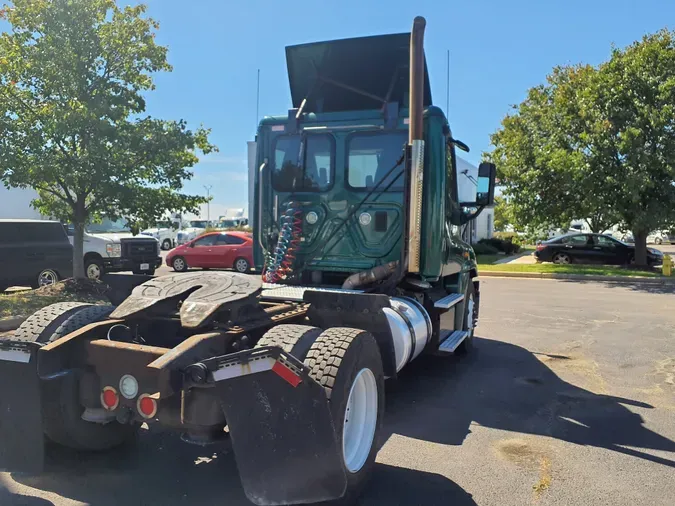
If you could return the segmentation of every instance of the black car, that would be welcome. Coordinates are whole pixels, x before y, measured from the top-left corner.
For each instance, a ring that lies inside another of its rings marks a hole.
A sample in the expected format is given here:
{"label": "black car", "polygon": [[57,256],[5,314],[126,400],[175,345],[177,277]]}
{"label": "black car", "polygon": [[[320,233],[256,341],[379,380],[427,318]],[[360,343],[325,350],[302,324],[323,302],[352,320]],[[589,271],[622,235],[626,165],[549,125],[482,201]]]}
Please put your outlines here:
{"label": "black car", "polygon": [[[609,264],[622,265],[634,263],[636,246],[619,241],[608,235],[594,234],[579,234],[573,233],[554,238],[539,244],[534,254],[537,261],[546,262],[553,262],[559,264],[581,263],[588,264]],[[647,248],[647,261],[649,265],[660,265],[663,260],[663,253],[653,248]]]}
{"label": "black car", "polygon": [[63,226],[59,221],[25,220],[12,220],[2,219],[0,223],[0,289],[3,290],[10,286],[31,286],[35,288],[52,284],[61,279],[72,277],[73,271],[72,261],[73,257],[73,250]]}

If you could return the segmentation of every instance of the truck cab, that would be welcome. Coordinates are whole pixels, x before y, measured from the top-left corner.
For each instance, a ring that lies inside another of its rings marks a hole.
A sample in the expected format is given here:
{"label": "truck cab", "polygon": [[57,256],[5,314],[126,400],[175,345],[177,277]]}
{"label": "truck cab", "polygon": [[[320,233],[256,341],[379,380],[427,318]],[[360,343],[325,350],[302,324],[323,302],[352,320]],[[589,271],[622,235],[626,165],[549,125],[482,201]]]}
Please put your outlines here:
{"label": "truck cab", "polygon": [[[307,285],[315,284],[342,285],[351,274],[366,271],[395,262],[403,263],[408,240],[416,241],[420,246],[419,266],[412,276],[422,283],[434,283],[451,290],[463,290],[467,279],[477,276],[475,258],[472,248],[459,237],[459,226],[476,217],[481,206],[490,205],[494,189],[494,166],[481,164],[472,199],[459,202],[456,148],[469,149],[454,139],[447,119],[442,110],[432,104],[428,75],[424,64],[421,90],[423,158],[421,185],[416,195],[409,194],[410,152],[405,152],[409,137],[410,116],[408,75],[400,70],[407,65],[410,34],[394,34],[287,47],[288,72],[294,108],[285,116],[267,117],[260,122],[256,140],[256,170],[250,175],[256,179],[256,202],[253,219],[256,268],[268,271],[277,267],[270,259],[279,253],[277,245],[292,242],[297,234],[293,263],[272,277],[277,281]],[[298,218],[283,237],[283,219],[291,212]],[[419,207],[418,225],[410,227],[411,205]]]}

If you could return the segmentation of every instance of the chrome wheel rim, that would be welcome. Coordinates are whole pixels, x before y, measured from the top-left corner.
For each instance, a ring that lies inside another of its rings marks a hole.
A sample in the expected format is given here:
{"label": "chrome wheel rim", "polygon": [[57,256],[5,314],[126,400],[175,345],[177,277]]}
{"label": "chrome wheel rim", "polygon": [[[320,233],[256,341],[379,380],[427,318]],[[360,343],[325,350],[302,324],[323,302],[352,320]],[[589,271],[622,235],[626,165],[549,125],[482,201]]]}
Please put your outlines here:
{"label": "chrome wheel rim", "polygon": [[40,287],[52,285],[58,281],[58,277],[54,271],[50,270],[46,270],[41,272],[38,279],[38,284]]}
{"label": "chrome wheel rim", "polygon": [[235,267],[237,271],[242,273],[247,271],[248,265],[247,261],[243,259],[240,259],[236,262]]}
{"label": "chrome wheel rim", "polygon": [[185,264],[183,260],[179,258],[178,258],[174,260],[173,263],[174,270],[180,271],[184,269],[185,268]]}

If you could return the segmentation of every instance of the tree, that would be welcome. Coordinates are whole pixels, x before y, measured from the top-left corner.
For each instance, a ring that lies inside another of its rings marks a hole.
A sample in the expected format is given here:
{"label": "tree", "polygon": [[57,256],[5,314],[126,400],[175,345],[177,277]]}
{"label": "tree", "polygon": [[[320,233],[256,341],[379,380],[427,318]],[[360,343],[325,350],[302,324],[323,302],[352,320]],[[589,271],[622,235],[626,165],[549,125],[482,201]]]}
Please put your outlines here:
{"label": "tree", "polygon": [[506,196],[514,201],[514,212],[518,219],[537,225],[563,224],[574,218],[585,218],[594,231],[600,232],[617,223],[624,223],[634,234],[636,246],[636,264],[646,264],[646,235],[652,230],[672,221],[675,211],[675,47],[672,33],[664,30],[648,36],[624,49],[613,48],[611,60],[597,67],[585,65],[555,68],[544,85],[529,90],[527,99],[502,121],[502,127],[491,137],[495,150],[489,155],[499,166]]}
{"label": "tree", "polygon": [[514,228],[518,228],[514,218],[511,204],[509,200],[502,196],[495,196],[494,203],[494,229],[501,232],[506,231],[508,226],[513,226]]}
{"label": "tree", "polygon": [[74,273],[83,277],[83,237],[85,224],[105,216],[113,219],[125,216],[134,229],[142,222],[155,221],[168,211],[195,212],[206,199],[182,193],[183,182],[193,176],[188,169],[198,162],[197,151],[207,154],[217,148],[208,142],[209,131],[203,128],[190,131],[185,121],[166,121],[142,115],[145,111],[145,93],[154,89],[152,73],[171,70],[165,48],[155,43],[156,22],[145,16],[145,5],[119,8],[114,0],[15,0],[0,10],[0,18],[9,21],[12,31],[0,35],[0,178],[7,187],[34,187],[40,196],[33,204],[42,214],[74,223]]}

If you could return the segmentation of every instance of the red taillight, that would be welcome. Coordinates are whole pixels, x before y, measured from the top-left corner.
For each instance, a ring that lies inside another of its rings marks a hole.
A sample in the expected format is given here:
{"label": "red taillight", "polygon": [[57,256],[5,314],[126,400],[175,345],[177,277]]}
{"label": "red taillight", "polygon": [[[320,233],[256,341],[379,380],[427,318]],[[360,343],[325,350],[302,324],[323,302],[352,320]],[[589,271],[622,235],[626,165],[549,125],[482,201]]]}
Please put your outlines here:
{"label": "red taillight", "polygon": [[156,415],[157,409],[157,402],[147,394],[142,394],[139,398],[137,402],[137,407],[138,411],[143,417],[148,419],[152,418]]}
{"label": "red taillight", "polygon": [[540,243],[536,245],[536,250],[539,251],[543,250],[545,247],[545,245]]}
{"label": "red taillight", "polygon": [[119,404],[119,396],[115,388],[108,386],[103,389],[101,396],[101,403],[104,408],[111,411],[116,409]]}

